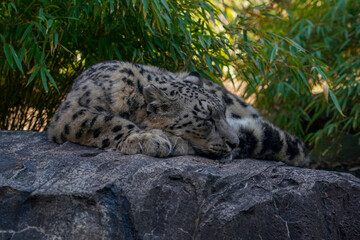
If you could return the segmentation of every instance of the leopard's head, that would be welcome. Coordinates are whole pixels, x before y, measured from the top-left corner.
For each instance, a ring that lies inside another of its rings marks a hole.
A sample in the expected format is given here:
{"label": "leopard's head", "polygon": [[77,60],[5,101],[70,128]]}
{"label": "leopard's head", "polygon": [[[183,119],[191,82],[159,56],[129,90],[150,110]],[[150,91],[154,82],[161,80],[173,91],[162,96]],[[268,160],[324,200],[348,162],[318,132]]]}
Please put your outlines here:
{"label": "leopard's head", "polygon": [[168,87],[157,87],[151,84],[144,88],[144,98],[147,105],[147,121],[146,125],[152,128],[162,129],[188,141],[194,149],[196,154],[205,156],[214,159],[227,158],[231,155],[231,151],[238,145],[239,141],[238,137],[235,132],[226,121],[225,113],[226,107],[222,100],[202,87],[202,83],[195,84],[189,81],[169,83]]}

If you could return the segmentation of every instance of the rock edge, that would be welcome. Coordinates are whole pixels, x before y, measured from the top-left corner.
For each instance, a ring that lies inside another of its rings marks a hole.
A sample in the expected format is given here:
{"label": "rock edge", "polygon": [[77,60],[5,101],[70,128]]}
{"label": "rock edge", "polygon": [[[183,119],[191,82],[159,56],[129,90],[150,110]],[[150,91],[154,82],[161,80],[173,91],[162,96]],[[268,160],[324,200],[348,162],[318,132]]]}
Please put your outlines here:
{"label": "rock edge", "polygon": [[141,155],[125,155],[115,152],[109,152],[70,143],[59,145],[47,141],[45,133],[18,131],[0,131],[0,239],[196,239],[360,239],[360,179],[349,174],[291,167],[277,162],[243,159],[220,165],[215,161],[200,157],[190,156],[163,159],[159,159]]}

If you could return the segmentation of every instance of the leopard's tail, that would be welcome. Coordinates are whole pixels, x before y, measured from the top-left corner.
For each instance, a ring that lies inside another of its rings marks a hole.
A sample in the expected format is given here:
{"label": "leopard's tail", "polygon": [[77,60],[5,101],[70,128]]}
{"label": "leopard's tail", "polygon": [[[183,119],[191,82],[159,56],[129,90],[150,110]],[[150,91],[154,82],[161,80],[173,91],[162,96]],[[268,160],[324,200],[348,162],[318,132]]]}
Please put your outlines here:
{"label": "leopard's tail", "polygon": [[272,124],[262,119],[246,118],[236,120],[236,122],[229,121],[232,126],[237,132],[239,137],[240,143],[238,147],[234,149],[233,156],[235,158],[253,158],[267,160],[281,161],[293,166],[308,166],[310,162],[309,153],[303,142],[293,135],[276,127]]}

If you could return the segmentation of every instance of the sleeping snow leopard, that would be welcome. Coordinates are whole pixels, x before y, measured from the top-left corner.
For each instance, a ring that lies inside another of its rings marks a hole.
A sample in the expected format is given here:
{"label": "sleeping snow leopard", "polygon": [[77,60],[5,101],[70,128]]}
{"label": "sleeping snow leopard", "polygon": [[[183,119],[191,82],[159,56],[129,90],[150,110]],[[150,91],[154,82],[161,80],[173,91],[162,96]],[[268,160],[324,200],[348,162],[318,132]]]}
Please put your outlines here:
{"label": "sleeping snow leopard", "polygon": [[156,67],[117,61],[107,61],[90,67],[77,77],[67,97],[57,110],[48,128],[48,139],[59,144],[67,141],[100,148],[116,150],[126,154],[143,154],[158,157],[166,157],[193,154],[204,156],[214,159],[250,158],[282,161],[291,165],[303,166],[309,164],[308,152],[303,143],[298,138],[262,119],[256,109],[222,87],[202,77],[196,72],[179,72],[175,73]]}

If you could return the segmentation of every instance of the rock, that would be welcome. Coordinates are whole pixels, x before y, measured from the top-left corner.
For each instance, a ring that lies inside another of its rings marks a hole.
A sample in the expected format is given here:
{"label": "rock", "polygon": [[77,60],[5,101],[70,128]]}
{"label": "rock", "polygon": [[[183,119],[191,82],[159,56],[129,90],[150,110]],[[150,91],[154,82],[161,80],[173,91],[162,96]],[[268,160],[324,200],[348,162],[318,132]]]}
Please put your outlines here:
{"label": "rock", "polygon": [[109,152],[70,143],[59,145],[47,141],[45,133],[18,131],[0,131],[0,239],[127,239],[253,239],[360,239],[360,179],[348,174],[291,167],[277,162],[244,159],[221,165],[215,161],[200,157],[188,156],[164,159],[159,159],[141,155],[125,155],[115,152]]}

